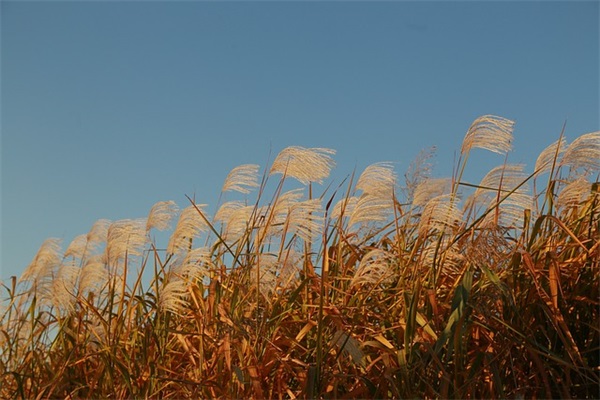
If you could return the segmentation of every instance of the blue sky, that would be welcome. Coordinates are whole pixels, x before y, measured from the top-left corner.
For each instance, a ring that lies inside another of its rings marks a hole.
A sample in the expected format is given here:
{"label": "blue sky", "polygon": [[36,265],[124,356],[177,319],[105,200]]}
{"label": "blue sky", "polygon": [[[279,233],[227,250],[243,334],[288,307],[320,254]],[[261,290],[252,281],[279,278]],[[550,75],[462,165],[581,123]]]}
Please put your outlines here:
{"label": "blue sky", "polygon": [[[516,120],[514,150],[508,160],[533,165],[539,152],[557,138],[565,121],[568,140],[599,129],[599,2],[586,2],[166,2],[1,2],[1,235],[0,276],[20,275],[45,238],[62,237],[65,248],[76,235],[87,232],[96,219],[143,218],[156,201],[174,200],[184,208],[187,194],[214,207],[224,178],[233,167],[246,163],[264,164],[283,148],[292,145],[335,148],[337,165],[331,179],[336,181],[377,161],[394,161],[400,177],[420,150],[437,145],[434,176],[451,176],[454,156],[470,123],[480,115],[493,114]],[[475,181],[504,159],[485,152],[471,161],[468,178]]]}

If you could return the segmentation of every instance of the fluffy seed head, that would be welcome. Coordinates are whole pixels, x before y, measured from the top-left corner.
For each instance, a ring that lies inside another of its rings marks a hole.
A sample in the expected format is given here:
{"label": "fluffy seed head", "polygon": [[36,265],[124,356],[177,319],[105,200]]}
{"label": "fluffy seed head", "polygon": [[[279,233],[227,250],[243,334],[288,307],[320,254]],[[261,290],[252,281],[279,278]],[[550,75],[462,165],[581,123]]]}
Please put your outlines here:
{"label": "fluffy seed head", "polygon": [[106,286],[109,276],[106,267],[106,263],[105,254],[97,254],[99,255],[94,255],[88,258],[80,273],[79,288],[79,294],[85,296],[90,292],[98,294],[99,291]]}
{"label": "fluffy seed head", "polygon": [[67,312],[72,310],[74,301],[76,297],[76,292],[77,282],[81,270],[77,267],[72,265],[62,265],[58,270],[57,275],[52,282],[52,304],[59,309]]}
{"label": "fluffy seed head", "polygon": [[575,169],[578,168],[582,168],[588,170],[596,170],[600,169],[600,131],[596,132],[590,133],[581,136],[574,140],[567,148],[562,158],[561,165],[566,165]]}
{"label": "fluffy seed head", "polygon": [[447,228],[453,229],[459,226],[460,222],[462,219],[462,213],[458,206],[456,197],[449,195],[440,195],[428,201],[423,210],[419,226],[419,234],[424,235],[431,230],[443,231]]}
{"label": "fluffy seed head", "polygon": [[181,250],[185,250],[190,248],[190,241],[197,237],[208,228],[204,219],[198,211],[196,207],[202,212],[205,205],[193,205],[186,207],[181,213],[176,227],[170,238],[167,248],[167,253],[174,254]]}
{"label": "fluffy seed head", "polygon": [[100,247],[101,244],[106,242],[108,233],[109,226],[111,225],[112,221],[105,219],[100,219],[95,222],[90,230],[87,235],[87,243],[89,251],[96,250]]}
{"label": "fluffy seed head", "polygon": [[259,237],[266,237],[277,236],[283,234],[290,209],[299,202],[303,196],[303,189],[294,189],[281,194],[276,200],[275,204],[268,206],[264,206],[259,209],[257,214],[259,218],[257,224],[259,227]]}
{"label": "fluffy seed head", "polygon": [[303,184],[307,184],[311,182],[317,182],[322,184],[324,179],[328,177],[335,163],[331,156],[335,154],[335,150],[324,148],[305,148],[297,146],[292,146],[281,151],[274,161],[269,174],[280,173],[296,179]]}
{"label": "fluffy seed head", "polygon": [[255,207],[253,206],[247,206],[243,203],[239,201],[224,202],[215,215],[214,220],[223,224],[223,230],[222,237],[226,240],[232,242],[238,240],[246,231],[250,223],[250,219],[254,211]]}
{"label": "fluffy seed head", "polygon": [[146,226],[146,231],[150,231],[150,229],[154,228],[161,231],[165,230],[170,228],[171,221],[175,218],[179,210],[178,207],[174,201],[163,201],[154,204],[149,213]]}
{"label": "fluffy seed head", "polygon": [[386,221],[393,211],[393,201],[389,198],[382,198],[378,196],[368,195],[363,194],[358,199],[350,215],[350,218],[348,224],[349,227],[356,224],[361,224]]}
{"label": "fluffy seed head", "polygon": [[414,192],[413,201],[413,206],[421,206],[425,205],[428,201],[435,197],[440,196],[445,194],[449,194],[451,187],[451,178],[430,178],[422,181],[418,184]]}
{"label": "fluffy seed head", "polygon": [[228,175],[222,188],[222,192],[231,191],[235,191],[246,194],[250,193],[252,188],[259,187],[258,180],[259,165],[251,164],[246,164],[234,168]]}
{"label": "fluffy seed head", "polygon": [[294,204],[289,208],[286,221],[288,231],[294,233],[303,240],[308,241],[320,234],[320,230],[322,226],[323,217],[321,215],[322,209],[320,199],[311,199],[299,202]]}
{"label": "fluffy seed head", "polygon": [[82,259],[84,256],[87,249],[87,234],[79,235],[73,239],[67,248],[64,254],[65,258],[69,257],[73,257],[75,259]]}
{"label": "fluffy seed head", "polygon": [[529,193],[529,186],[527,183],[521,184],[526,180],[527,176],[524,172],[524,165],[520,164],[505,164],[494,168],[484,177],[480,183],[479,187],[475,192],[472,200],[473,204],[482,204],[488,207],[494,206],[498,200],[500,200],[510,193],[509,197],[505,198],[495,211],[488,214],[484,220],[486,224],[494,222],[504,226],[512,226],[522,220],[524,210],[533,206],[532,199]]}
{"label": "fluffy seed head", "polygon": [[591,183],[587,181],[586,177],[581,177],[569,183],[561,190],[558,196],[556,203],[557,207],[561,207],[566,208],[576,206],[586,201],[589,196],[591,192]]}
{"label": "fluffy seed head", "polygon": [[513,137],[512,133],[513,131],[514,121],[509,120],[501,117],[490,115],[485,115],[476,119],[469,128],[462,143],[461,154],[467,154],[473,148],[480,148],[500,154],[504,154],[511,150]]}
{"label": "fluffy seed head", "polygon": [[394,193],[397,178],[391,163],[382,162],[380,163],[372,164],[366,168],[359,178],[356,185],[356,189],[361,190],[366,194],[386,198],[391,198]]}
{"label": "fluffy seed head", "polygon": [[119,262],[127,256],[138,256],[142,254],[142,251],[147,242],[146,227],[147,219],[124,219],[112,223],[108,229],[106,249],[105,250],[107,262],[113,267],[118,266]]}
{"label": "fluffy seed head", "polygon": [[188,293],[187,289],[188,285],[184,280],[175,277],[167,283],[160,292],[158,306],[163,311],[169,311],[176,314],[181,314],[184,308],[187,303],[186,298]]}
{"label": "fluffy seed head", "polygon": [[565,150],[566,146],[566,139],[562,137],[544,149],[539,155],[536,161],[535,168],[534,170],[541,174],[542,173],[547,172],[551,169],[554,162],[556,159],[556,165],[560,165],[559,164],[561,157]]}
{"label": "fluffy seed head", "polygon": [[47,276],[51,276],[55,268],[57,268],[61,261],[60,246],[60,239],[54,238],[49,238],[42,243],[35,257],[20,277],[20,282],[32,282],[35,287],[37,282],[43,279]]}
{"label": "fluffy seed head", "polygon": [[209,277],[211,269],[215,268],[208,248],[204,247],[193,249],[187,253],[179,270],[181,275],[191,281],[198,280],[203,280]]}
{"label": "fluffy seed head", "polygon": [[358,202],[359,197],[355,196],[351,196],[340,199],[334,206],[330,217],[334,220],[341,218],[343,216],[351,216]]}
{"label": "fluffy seed head", "polygon": [[393,266],[394,260],[393,254],[392,254],[380,249],[375,249],[368,252],[362,259],[350,285],[352,287],[362,284],[380,284],[389,282],[395,275]]}

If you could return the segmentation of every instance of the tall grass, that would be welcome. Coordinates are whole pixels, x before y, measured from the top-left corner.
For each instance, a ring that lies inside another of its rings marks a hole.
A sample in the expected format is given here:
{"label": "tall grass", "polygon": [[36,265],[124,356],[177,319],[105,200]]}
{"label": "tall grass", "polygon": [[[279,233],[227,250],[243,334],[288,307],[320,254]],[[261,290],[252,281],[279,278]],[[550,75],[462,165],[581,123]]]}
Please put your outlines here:
{"label": "tall grass", "polygon": [[[455,172],[449,178],[431,178],[428,152],[419,156],[400,183],[391,163],[378,163],[317,194],[312,183],[324,183],[334,165],[332,149],[285,148],[261,176],[257,165],[243,165],[231,171],[223,187],[222,201],[214,217],[192,199],[181,211],[174,202],[158,202],[144,219],[97,222],[88,233],[77,237],[63,252],[57,239],[47,239],[20,278],[13,277],[3,284],[5,294],[0,311],[0,397],[5,398],[477,398],[597,398],[600,386],[599,293],[600,270],[600,132],[586,134],[568,144],[563,135],[539,155],[533,172],[505,162],[512,138],[513,121],[486,115],[473,122],[464,139]],[[463,180],[471,151],[497,152],[501,163],[476,184]],[[173,230],[167,245],[152,239],[155,230]]]}

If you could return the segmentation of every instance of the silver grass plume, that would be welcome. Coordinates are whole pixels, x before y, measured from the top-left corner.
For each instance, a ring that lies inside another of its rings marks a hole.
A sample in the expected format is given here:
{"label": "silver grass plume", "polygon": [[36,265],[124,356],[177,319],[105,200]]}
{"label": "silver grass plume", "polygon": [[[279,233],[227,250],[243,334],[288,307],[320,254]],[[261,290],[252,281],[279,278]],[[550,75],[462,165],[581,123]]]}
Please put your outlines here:
{"label": "silver grass plume", "polygon": [[469,128],[463,140],[461,151],[462,154],[467,154],[473,148],[480,148],[500,154],[504,154],[510,151],[512,147],[514,121],[501,117],[490,115],[485,115],[476,119]]}
{"label": "silver grass plume", "polygon": [[262,295],[266,297],[276,289],[277,283],[277,270],[278,260],[276,254],[266,253],[261,253],[253,264],[251,276],[252,282],[256,282],[258,277],[259,286],[259,290]]}
{"label": "silver grass plume", "polygon": [[153,228],[162,231],[170,228],[172,220],[176,217],[179,210],[177,204],[173,201],[161,201],[154,204],[150,211],[147,219],[146,230],[148,232]]}
{"label": "silver grass plume", "polygon": [[462,213],[458,206],[456,196],[449,194],[444,194],[430,199],[425,206],[422,212],[418,230],[420,235],[425,235],[431,230],[443,232],[448,228],[452,231],[460,226],[462,218]]}
{"label": "silver grass plume", "polygon": [[188,283],[181,278],[172,276],[172,279],[163,286],[159,294],[158,308],[164,312],[167,311],[180,315],[187,304],[188,287]]}
{"label": "silver grass plume", "polygon": [[61,259],[61,254],[60,239],[54,238],[49,238],[44,241],[32,261],[22,274],[18,282],[31,282],[34,290],[39,282],[47,278],[51,279],[53,271],[60,265]]}
{"label": "silver grass plume", "polygon": [[[525,166],[521,164],[504,164],[491,169],[481,181],[479,186],[473,196],[473,204],[482,204],[488,207],[494,206],[498,200],[500,200],[513,191],[498,207],[499,218],[497,222],[495,211],[489,213],[484,220],[485,223],[491,223],[495,221],[499,224],[510,227],[522,220],[524,210],[532,207],[533,203],[532,197],[529,193],[529,186],[527,183],[521,184],[526,180],[527,176],[523,171]],[[500,191],[499,198],[497,192]]]}
{"label": "silver grass plume", "polygon": [[303,264],[301,264],[301,256],[291,248],[285,252],[280,257],[277,268],[278,269],[277,276],[277,287],[285,289],[289,287],[297,281],[299,270],[299,266]]}
{"label": "silver grass plume", "polygon": [[73,239],[65,251],[63,256],[64,258],[71,257],[75,260],[76,259],[82,260],[84,257],[87,249],[88,243],[87,234],[79,235]]}
{"label": "silver grass plume", "polygon": [[196,208],[197,207],[201,212],[206,205],[191,205],[182,210],[176,227],[170,238],[167,248],[167,253],[174,254],[181,250],[188,250],[191,246],[191,241],[205,231],[208,227],[205,221]]}
{"label": "silver grass plume", "polygon": [[321,199],[310,199],[298,202],[291,205],[288,211],[286,222],[288,232],[294,233],[300,238],[305,241],[309,241],[320,235],[320,230],[323,222]]}
{"label": "silver grass plume", "polygon": [[230,201],[222,204],[214,217],[215,221],[223,223],[223,228],[222,237],[229,242],[233,242],[241,238],[248,229],[252,215],[255,209],[255,206],[246,206],[243,202],[237,201]]}
{"label": "silver grass plume", "polygon": [[450,193],[452,183],[450,178],[430,178],[422,181],[417,185],[414,192],[412,204],[415,206],[423,206],[430,200],[435,197]]}
{"label": "silver grass plume", "polygon": [[126,219],[113,222],[109,227],[108,231],[105,251],[106,259],[110,266],[114,268],[118,266],[120,261],[125,259],[125,257],[141,255],[143,249],[147,242],[146,227],[147,219]]}
{"label": "silver grass plume", "polygon": [[205,247],[193,249],[187,253],[178,271],[181,276],[192,282],[196,280],[203,281],[210,277],[211,270],[215,269],[211,256],[210,250]]}
{"label": "silver grass plume", "polygon": [[284,174],[284,176],[294,178],[305,185],[311,182],[318,182],[320,185],[329,176],[331,169],[336,165],[331,156],[335,154],[335,150],[324,148],[305,148],[298,146],[291,146],[281,151],[274,161],[270,171],[270,175],[277,173]]}
{"label": "silver grass plume", "polygon": [[575,180],[568,183],[560,192],[556,201],[557,207],[566,209],[577,206],[585,202],[591,194],[591,183],[583,176]]}
{"label": "silver grass plume", "polygon": [[421,264],[429,268],[434,264],[444,268],[447,273],[459,271],[465,257],[454,247],[449,245],[450,236],[444,236],[441,241],[435,240],[430,241],[423,247],[420,260]]}
{"label": "silver grass plume", "polygon": [[582,168],[589,171],[600,170],[600,131],[583,135],[574,140],[566,149],[560,164],[572,167],[573,169]]}
{"label": "silver grass plume", "polygon": [[357,190],[362,190],[364,194],[385,198],[393,202],[393,197],[397,178],[391,163],[387,162],[381,162],[370,165],[366,168],[360,176],[355,187]]}
{"label": "silver grass plume", "polygon": [[297,204],[304,195],[302,188],[291,190],[280,195],[276,200],[275,204],[261,207],[258,212],[259,219],[257,223],[259,227],[259,237],[263,238],[281,235],[283,233],[290,209],[293,205]]}
{"label": "silver grass plume", "polygon": [[394,266],[396,262],[393,254],[380,249],[373,249],[364,255],[350,283],[350,287],[354,287],[361,284],[385,284],[390,282],[396,275]]}
{"label": "silver grass plume", "polygon": [[350,197],[345,197],[340,200],[335,204],[331,213],[331,217],[334,221],[342,217],[349,217],[353,212],[358,202],[359,198],[358,196],[348,196]]}
{"label": "silver grass plume", "polygon": [[74,310],[74,302],[76,297],[77,283],[81,271],[79,267],[72,265],[61,265],[55,277],[52,282],[52,303],[56,308],[65,312],[69,312]]}
{"label": "silver grass plume", "polygon": [[236,191],[245,194],[251,193],[251,188],[255,188],[259,187],[258,178],[259,165],[251,164],[246,164],[233,168],[226,178],[221,192]]}
{"label": "silver grass plume", "polygon": [[112,221],[105,219],[100,219],[95,222],[90,230],[87,235],[87,245],[89,251],[94,251],[98,249],[101,244],[105,243],[107,239],[109,226],[112,224]]}
{"label": "silver grass plume", "polygon": [[539,155],[536,161],[534,171],[536,171],[540,174],[547,172],[551,169],[553,164],[556,158],[556,165],[559,166],[561,158],[566,148],[567,144],[566,139],[563,137],[561,138],[545,148]]}
{"label": "silver grass plume", "polygon": [[348,223],[348,228],[356,224],[364,224],[374,222],[382,222],[387,220],[393,212],[393,204],[389,199],[385,199],[378,196],[363,194],[358,199],[350,215]]}
{"label": "silver grass plume", "polygon": [[301,257],[293,249],[289,249],[278,256],[271,253],[263,253],[259,255],[258,260],[254,264],[251,275],[252,282],[256,282],[257,278],[256,274],[260,273],[259,280],[260,284],[259,289],[260,293],[268,299],[270,294],[277,292],[279,290],[289,288],[297,282],[299,270],[299,265],[301,265]]}
{"label": "silver grass plume", "polygon": [[108,271],[106,268],[107,264],[106,261],[105,254],[98,254],[87,258],[85,263],[80,272],[79,289],[79,295],[86,296],[91,292],[99,296],[101,290],[106,287],[109,277]]}
{"label": "silver grass plume", "polygon": [[406,192],[406,197],[409,202],[413,202],[414,192],[417,186],[424,180],[429,179],[433,165],[429,160],[435,155],[436,147],[434,146],[428,149],[423,149],[411,163],[408,167],[406,173],[404,174],[406,187],[402,189]]}

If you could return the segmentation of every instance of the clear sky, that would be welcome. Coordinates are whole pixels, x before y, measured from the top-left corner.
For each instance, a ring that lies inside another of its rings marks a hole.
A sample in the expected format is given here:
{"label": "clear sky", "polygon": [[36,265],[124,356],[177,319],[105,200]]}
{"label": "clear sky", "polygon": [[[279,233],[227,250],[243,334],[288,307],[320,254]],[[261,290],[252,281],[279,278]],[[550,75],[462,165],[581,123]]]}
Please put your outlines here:
{"label": "clear sky", "polygon": [[[31,2],[1,1],[1,277],[18,276],[29,263],[42,242],[49,237],[61,237],[65,248],[74,237],[88,231],[96,219],[144,218],[155,201],[174,200],[182,207],[187,206],[186,194],[214,207],[224,178],[234,166],[247,163],[264,164],[287,145],[335,148],[337,165],[331,179],[336,181],[377,161],[394,161],[400,177],[420,150],[437,145],[434,176],[451,176],[454,156],[470,123],[481,114],[493,114],[516,120],[514,150],[508,161],[526,163],[531,169],[540,150],[558,138],[565,120],[567,140],[599,129],[599,5],[598,1],[548,2],[158,2]],[[504,159],[485,152],[471,163],[468,177],[475,181]]]}

